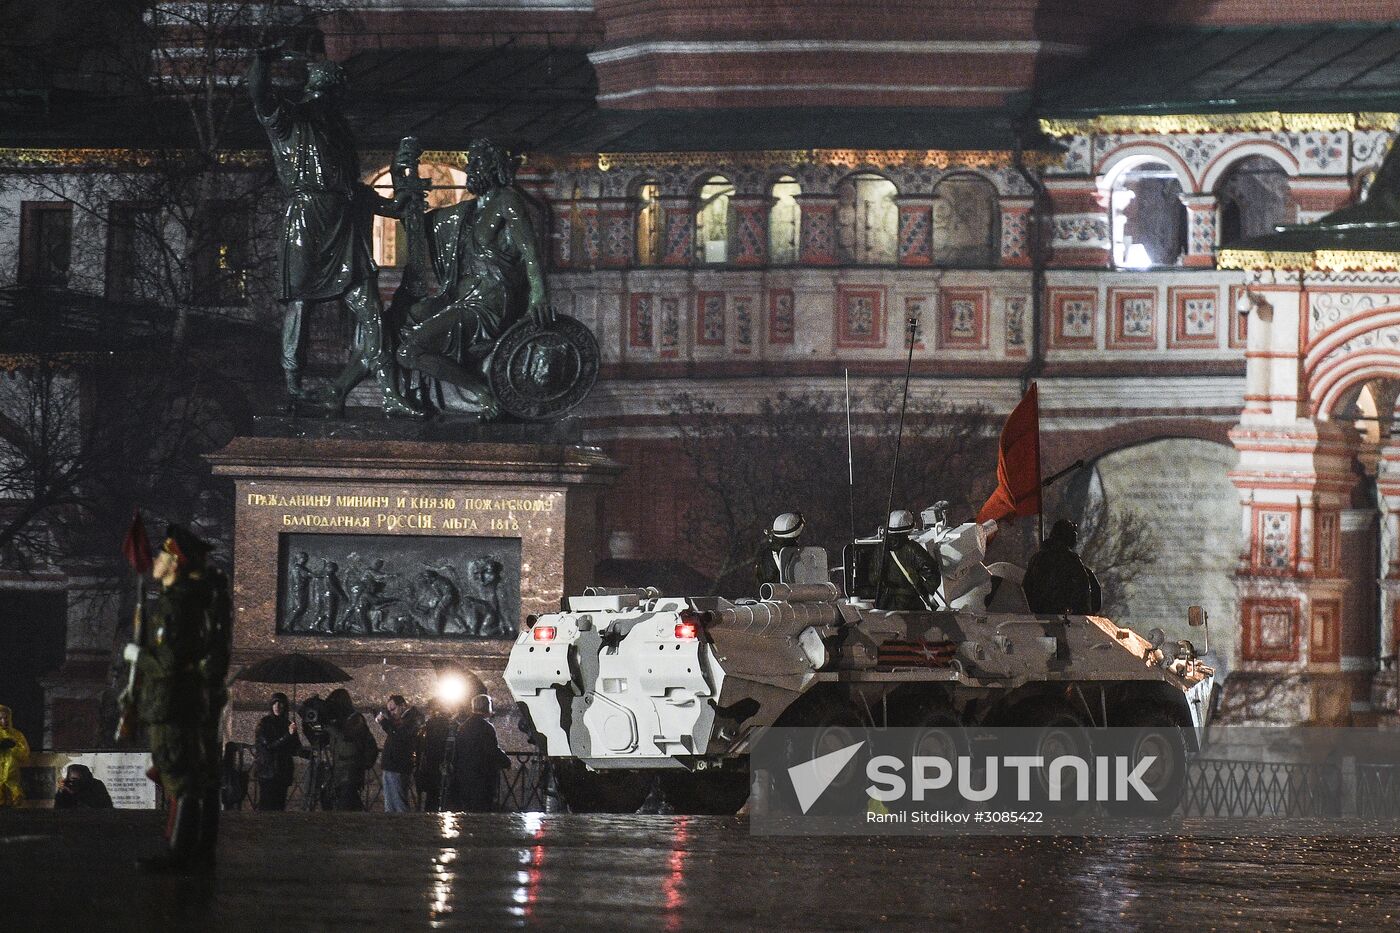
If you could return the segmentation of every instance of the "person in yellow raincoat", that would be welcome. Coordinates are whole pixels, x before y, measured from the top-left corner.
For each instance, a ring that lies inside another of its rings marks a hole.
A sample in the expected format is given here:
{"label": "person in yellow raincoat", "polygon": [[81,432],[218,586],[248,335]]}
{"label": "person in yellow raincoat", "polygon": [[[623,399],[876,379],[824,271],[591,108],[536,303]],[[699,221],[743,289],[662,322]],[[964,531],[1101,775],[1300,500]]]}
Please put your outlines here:
{"label": "person in yellow raincoat", "polygon": [[13,724],[12,713],[9,707],[0,705],[0,808],[19,806],[24,799],[20,776],[20,768],[29,758],[30,752],[28,743],[25,737]]}

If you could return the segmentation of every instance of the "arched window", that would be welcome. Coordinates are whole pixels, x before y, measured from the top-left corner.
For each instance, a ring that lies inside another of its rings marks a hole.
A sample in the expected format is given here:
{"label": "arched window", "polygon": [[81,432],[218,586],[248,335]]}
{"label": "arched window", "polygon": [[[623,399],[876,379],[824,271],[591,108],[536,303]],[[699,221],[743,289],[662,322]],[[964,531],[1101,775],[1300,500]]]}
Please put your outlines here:
{"label": "arched window", "polygon": [[658,264],[661,256],[662,228],[659,188],[656,182],[650,179],[645,179],[637,186],[636,193],[637,205],[635,238],[637,264],[645,266]]}
{"label": "arched window", "polygon": [[783,176],[774,183],[770,193],[773,200],[769,218],[769,258],[772,265],[789,265],[797,262],[799,255],[799,241],[801,212],[797,197],[801,192],[801,185],[792,176]]}
{"label": "arched window", "polygon": [[734,192],[734,186],[723,176],[716,175],[710,177],[700,189],[696,223],[696,253],[698,261],[708,264],[722,264],[728,261],[728,250],[729,235],[733,225],[730,215],[730,199]]}
{"label": "arched window", "polygon": [[838,185],[836,216],[838,258],[841,262],[863,264],[893,264],[897,257],[897,237],[898,211],[895,199],[898,189],[887,179],[874,173],[857,173],[846,178]]}
{"label": "arched window", "polygon": [[1186,245],[1187,213],[1182,198],[1183,189],[1176,176],[1166,164],[1151,161],[1139,164],[1122,172],[1111,187],[1111,213],[1114,263],[1117,267],[1137,269],[1178,265]]}
{"label": "arched window", "polygon": [[1227,246],[1249,238],[1272,232],[1275,226],[1285,222],[1288,205],[1288,177],[1286,171],[1270,158],[1255,155],[1247,157],[1232,167],[1218,185],[1219,220],[1218,237],[1220,245]]}
{"label": "arched window", "polygon": [[999,217],[996,188],[988,181],[976,175],[958,174],[944,179],[934,189],[932,245],[934,263],[941,266],[986,267],[995,265],[998,251],[997,230]]}
{"label": "arched window", "polygon": [[[473,196],[467,193],[465,173],[459,169],[441,163],[422,163],[419,167],[419,175],[429,180],[432,186],[427,195],[427,208],[432,209],[454,205]],[[375,215],[373,223],[373,253],[376,263],[382,268],[401,268],[407,260],[407,241],[402,223],[394,218]],[[385,168],[375,176],[371,184],[377,193],[388,198],[394,197],[390,168]]]}

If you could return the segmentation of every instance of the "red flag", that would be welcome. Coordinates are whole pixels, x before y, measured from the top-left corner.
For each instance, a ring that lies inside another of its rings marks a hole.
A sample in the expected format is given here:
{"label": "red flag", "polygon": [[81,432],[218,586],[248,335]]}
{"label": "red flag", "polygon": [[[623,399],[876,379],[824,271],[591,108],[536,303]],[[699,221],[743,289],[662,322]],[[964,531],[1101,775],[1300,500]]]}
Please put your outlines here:
{"label": "red flag", "polygon": [[149,572],[152,566],[152,556],[149,542],[140,512],[136,510],[130,527],[122,544],[122,554],[137,573],[143,575]]}
{"label": "red flag", "polygon": [[1041,509],[1041,490],[1038,401],[1037,386],[1033,383],[1010,415],[1001,433],[997,468],[998,486],[976,516],[978,522],[1036,515]]}

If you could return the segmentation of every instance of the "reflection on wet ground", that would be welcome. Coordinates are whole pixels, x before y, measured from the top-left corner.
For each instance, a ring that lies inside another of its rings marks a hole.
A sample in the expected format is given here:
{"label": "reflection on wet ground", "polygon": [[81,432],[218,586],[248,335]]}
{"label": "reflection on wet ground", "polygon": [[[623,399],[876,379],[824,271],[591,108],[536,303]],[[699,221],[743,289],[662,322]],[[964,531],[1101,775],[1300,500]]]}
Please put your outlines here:
{"label": "reflection on wet ground", "polygon": [[683,930],[745,929],[896,930],[953,926],[969,930],[1141,929],[1393,929],[1400,914],[1400,837],[1216,838],[804,838],[751,836],[744,819],[673,816],[286,814],[225,813],[219,870],[208,882],[141,876],[130,860],[155,847],[160,817],[154,813],[0,812],[0,929],[277,931],[541,928]]}

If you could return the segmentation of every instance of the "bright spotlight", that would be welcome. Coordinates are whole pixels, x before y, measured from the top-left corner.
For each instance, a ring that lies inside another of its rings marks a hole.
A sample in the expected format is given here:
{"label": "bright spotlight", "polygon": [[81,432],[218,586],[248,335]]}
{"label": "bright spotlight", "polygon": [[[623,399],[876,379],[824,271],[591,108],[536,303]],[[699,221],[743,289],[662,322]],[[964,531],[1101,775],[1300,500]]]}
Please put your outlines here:
{"label": "bright spotlight", "polygon": [[444,705],[450,708],[455,708],[462,705],[468,695],[468,685],[464,676],[459,671],[445,671],[439,676],[437,684],[437,698]]}

